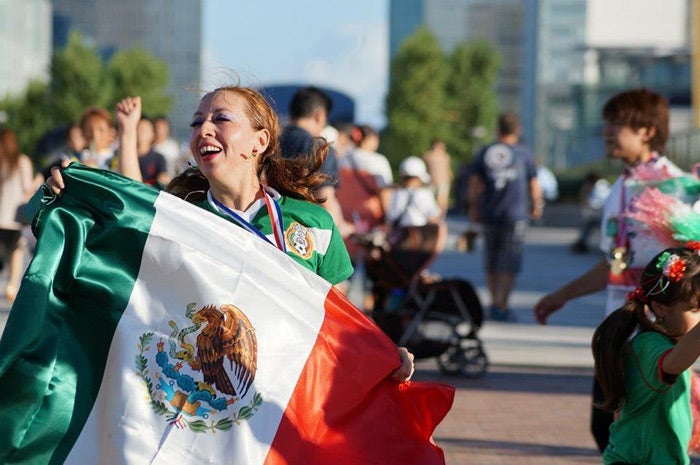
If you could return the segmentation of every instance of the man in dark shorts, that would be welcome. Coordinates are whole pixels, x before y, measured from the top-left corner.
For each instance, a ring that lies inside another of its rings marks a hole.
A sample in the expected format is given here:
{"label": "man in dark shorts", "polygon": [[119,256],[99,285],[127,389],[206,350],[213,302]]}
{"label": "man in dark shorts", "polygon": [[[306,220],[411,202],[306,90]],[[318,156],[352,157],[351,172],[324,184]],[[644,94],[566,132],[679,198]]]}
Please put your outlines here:
{"label": "man in dark shorts", "polygon": [[517,114],[505,113],[498,117],[498,136],[495,142],[480,149],[474,160],[469,181],[469,214],[473,222],[482,224],[485,247],[484,262],[490,298],[490,318],[499,321],[516,321],[509,307],[509,297],[521,268],[524,240],[529,219],[537,219],[542,215],[543,201],[536,174],[536,168],[532,154],[526,147],[518,144],[521,128]]}

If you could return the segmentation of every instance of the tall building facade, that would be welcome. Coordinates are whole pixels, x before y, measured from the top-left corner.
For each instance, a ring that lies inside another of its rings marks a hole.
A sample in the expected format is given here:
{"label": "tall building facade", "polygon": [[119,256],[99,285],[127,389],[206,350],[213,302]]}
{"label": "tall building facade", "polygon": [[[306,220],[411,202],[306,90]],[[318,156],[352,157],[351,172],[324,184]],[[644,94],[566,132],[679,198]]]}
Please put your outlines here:
{"label": "tall building facade", "polygon": [[424,24],[423,0],[390,0],[390,18],[389,41],[389,52],[391,57],[395,56],[399,49],[403,40],[412,35],[420,26]]}
{"label": "tall building facade", "polygon": [[[670,0],[666,2],[638,0],[632,10],[624,0],[414,0],[407,2],[395,0],[390,3],[390,49],[394,54],[401,42],[423,24],[434,33],[445,52],[450,52],[460,40],[484,38],[500,52],[502,65],[495,89],[501,110],[517,112],[523,121],[525,141],[544,163],[556,169],[582,164],[603,156],[600,144],[591,143],[600,137],[600,106],[611,94],[636,85],[651,86],[674,101],[681,102],[689,96],[688,23],[689,0]],[[417,17],[423,20],[415,26]]]}
{"label": "tall building facade", "polygon": [[184,138],[193,112],[199,100],[202,39],[202,0],[91,0],[53,0],[54,12],[54,39],[58,47],[67,39],[69,30],[74,29],[80,32],[88,43],[95,46],[104,58],[108,58],[118,50],[139,47],[151,53],[166,63],[169,70],[169,82],[167,90],[174,98],[174,105],[170,116],[174,133],[180,139]]}
{"label": "tall building facade", "polygon": [[51,7],[50,0],[24,0],[20,2],[13,0],[0,0],[0,98],[10,95],[16,95],[25,91],[28,83],[33,79],[47,80],[48,76],[51,54]]}
{"label": "tall building facade", "polygon": [[[550,125],[561,124],[562,119],[543,116],[550,115],[550,102],[566,102],[566,93],[561,90],[582,82],[583,76],[586,0],[424,0],[405,3],[397,1],[391,2],[390,21],[390,50],[397,50],[400,42],[412,34],[416,28],[410,30],[407,18],[422,17],[422,24],[433,32],[444,51],[449,53],[460,41],[467,40],[484,39],[493,45],[501,55],[501,65],[495,89],[501,111],[512,111],[519,114],[523,122],[523,138],[549,164],[545,147],[552,146]],[[571,113],[571,109],[556,108],[557,113]]]}

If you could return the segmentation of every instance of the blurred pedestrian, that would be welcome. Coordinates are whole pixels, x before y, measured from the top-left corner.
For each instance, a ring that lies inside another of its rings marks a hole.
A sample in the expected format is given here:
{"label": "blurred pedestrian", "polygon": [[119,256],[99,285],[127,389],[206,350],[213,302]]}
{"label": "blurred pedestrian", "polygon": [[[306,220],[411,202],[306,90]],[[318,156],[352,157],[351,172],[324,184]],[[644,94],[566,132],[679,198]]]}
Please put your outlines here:
{"label": "blurred pedestrian", "polygon": [[[340,159],[339,168],[341,187],[338,192],[338,197],[345,220],[349,222],[353,222],[357,231],[362,234],[383,228],[385,221],[385,214],[382,199],[382,191],[393,184],[393,176],[389,162],[385,156],[377,152],[379,145],[379,133],[369,125],[360,125],[354,133],[356,148]],[[346,241],[352,258],[355,263],[360,260],[361,250],[354,245],[352,241]]]}
{"label": "blurred pedestrian", "polygon": [[[328,122],[328,116],[332,108],[332,101],[328,95],[319,88],[312,86],[299,88],[290,101],[289,113],[290,123],[284,128],[280,137],[281,155],[286,158],[294,159],[307,157],[313,151],[314,139],[321,137],[322,131]],[[320,168],[321,173],[327,175],[329,180],[320,188],[320,197],[325,199],[322,205],[332,216],[343,237],[347,237],[353,230],[352,225],[344,220],[336,194],[336,187],[339,179],[337,159],[334,150],[330,148]]]}
{"label": "blurred pedestrian", "polygon": [[352,123],[346,122],[340,122],[333,124],[337,131],[336,139],[332,144],[335,150],[337,158],[340,165],[340,160],[345,156],[353,151],[356,147],[355,140],[353,134],[360,130]]}
{"label": "blurred pedestrian", "polygon": [[113,145],[116,133],[112,116],[107,110],[97,107],[89,107],[84,112],[80,120],[80,126],[87,143],[88,151],[84,153],[82,161],[85,165],[101,169],[109,169],[114,168],[113,163],[115,163]]}
{"label": "blurred pedestrian", "polygon": [[[379,145],[379,133],[369,125],[360,125],[350,132],[356,147],[339,160],[339,173],[341,185],[338,191],[338,199],[346,222],[353,223],[356,235],[383,233],[385,229],[385,212],[382,198],[383,192],[393,184],[393,176],[389,162],[385,156],[377,152]],[[355,269],[353,277],[353,288],[361,289],[362,301],[356,303],[368,312],[375,306],[369,288],[369,281],[364,267],[366,249],[356,241],[356,236],[349,236],[345,242]]]}
{"label": "blurred pedestrian", "polygon": [[542,193],[542,197],[545,202],[555,202],[559,197],[559,191],[557,178],[551,170],[546,166],[541,158],[537,158],[535,162],[536,163],[537,177]]}
{"label": "blurred pedestrian", "polygon": [[[438,249],[442,249],[447,232],[441,209],[436,200],[433,190],[429,187],[431,179],[422,157],[410,156],[401,161],[399,168],[400,181],[398,186],[385,189],[382,193],[386,220],[385,231],[386,240],[383,244],[388,250],[395,249],[407,251],[401,247],[410,243],[409,251],[415,254],[412,259],[416,264],[421,260],[416,257],[422,256],[424,245],[434,243],[429,239],[434,239]],[[373,314],[377,315],[386,309],[386,305],[396,310],[405,293],[405,289],[391,289],[386,286],[386,281],[382,282],[381,276],[385,276],[386,272],[382,268],[387,266],[386,257],[372,253],[367,257],[366,266],[368,276],[372,282],[371,299]],[[422,263],[422,278],[429,278],[428,266],[437,255],[437,250],[432,251],[431,258]],[[411,235],[411,231],[422,231],[420,236]],[[387,301],[391,294],[392,298]]]}
{"label": "blurred pedestrian", "polygon": [[181,158],[180,147],[177,141],[171,137],[171,127],[169,119],[166,116],[160,115],[153,118],[153,122],[155,134],[152,150],[161,154],[165,158],[167,169],[167,174],[169,178],[174,177],[177,173]]}
{"label": "blurred pedestrian", "polygon": [[587,174],[584,183],[579,191],[579,198],[581,205],[581,210],[582,222],[578,238],[571,246],[572,253],[583,254],[589,252],[589,237],[594,230],[600,228],[603,207],[607,198],[610,193],[610,183],[596,171],[592,171]]}
{"label": "blurred pedestrian", "polygon": [[485,245],[484,263],[490,300],[489,316],[496,321],[516,321],[509,307],[509,299],[517,276],[521,270],[524,241],[529,219],[538,219],[542,214],[543,203],[532,153],[524,146],[519,144],[521,126],[518,116],[512,113],[502,113],[498,119],[498,136],[495,142],[480,149],[475,158],[469,182],[469,211],[472,222],[481,225]]}
{"label": "blurred pedestrian", "polygon": [[81,161],[84,155],[85,150],[88,148],[88,143],[79,124],[75,123],[70,125],[66,131],[65,142],[65,148],[61,156],[61,158],[75,159],[77,161]]}
{"label": "blurred pedestrian", "polygon": [[51,175],[51,168],[55,166],[61,166],[62,160],[66,159],[81,162],[89,155],[87,148],[88,144],[80,126],[77,122],[67,128],[65,132],[64,147],[63,151],[49,163],[49,165],[39,173],[42,176],[41,183]]}
{"label": "blurred pedestrian", "polygon": [[[628,293],[634,289],[640,281],[644,266],[658,251],[643,229],[631,235],[629,220],[627,216],[634,189],[645,185],[646,180],[676,177],[685,174],[667,158],[661,155],[669,136],[669,108],[667,100],[658,93],[645,89],[633,89],[616,94],[606,102],[602,110],[602,116],[605,122],[604,133],[605,150],[608,157],[622,160],[627,167],[614,183],[604,205],[601,224],[602,233],[600,248],[605,255],[598,263],[575,279],[543,297],[534,306],[534,318],[541,324],[545,324],[549,316],[563,307],[570,299],[607,289],[606,316],[623,305]],[[591,417],[591,431],[601,452],[608,446],[609,427],[613,420],[613,415],[596,407],[605,401],[600,385],[594,379],[593,392],[593,407]]]}
{"label": "blurred pedestrian", "polygon": [[[154,149],[153,143],[155,139],[155,130],[154,123],[146,117],[142,117],[137,126],[137,150],[139,166],[143,183],[162,189],[168,184],[171,178],[168,172],[168,165],[165,157]],[[119,118],[121,113],[117,113]]]}
{"label": "blurred pedestrian", "polygon": [[26,239],[22,236],[23,220],[23,207],[37,188],[33,182],[33,169],[31,160],[28,156],[20,152],[18,139],[16,134],[13,130],[4,127],[0,131],[0,245],[2,249],[2,261],[7,260],[8,278],[4,293],[5,299],[9,302],[14,302],[25,266]]}
{"label": "blurred pedestrian", "polygon": [[385,198],[386,212],[386,225],[394,225],[402,227],[409,226],[423,226],[430,223],[436,223],[440,221],[442,212],[433,192],[428,186],[432,180],[422,159],[415,156],[409,156],[403,160],[399,166],[400,186],[387,190]]}
{"label": "blurred pedestrian", "polygon": [[446,149],[446,143],[442,140],[436,137],[431,143],[430,150],[424,153],[422,158],[427,167],[427,171],[431,178],[431,184],[434,190],[437,201],[444,216],[449,208],[449,199],[453,178],[453,174],[451,164],[451,158]]}

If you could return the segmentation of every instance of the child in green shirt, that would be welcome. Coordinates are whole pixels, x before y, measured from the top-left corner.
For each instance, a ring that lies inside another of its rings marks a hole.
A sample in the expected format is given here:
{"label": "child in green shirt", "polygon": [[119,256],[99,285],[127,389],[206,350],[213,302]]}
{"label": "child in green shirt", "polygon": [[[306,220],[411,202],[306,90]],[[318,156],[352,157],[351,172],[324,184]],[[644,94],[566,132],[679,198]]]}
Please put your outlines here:
{"label": "child in green shirt", "polygon": [[673,248],[665,250],[652,259],[644,269],[639,286],[628,295],[627,302],[603,321],[594,334],[592,343],[596,377],[604,392],[605,403],[598,407],[616,414],[616,419],[610,428],[610,441],[604,452],[604,464],[689,464],[688,447],[692,429],[692,420],[690,408],[690,368],[700,354],[700,243],[689,243],[688,248]]}

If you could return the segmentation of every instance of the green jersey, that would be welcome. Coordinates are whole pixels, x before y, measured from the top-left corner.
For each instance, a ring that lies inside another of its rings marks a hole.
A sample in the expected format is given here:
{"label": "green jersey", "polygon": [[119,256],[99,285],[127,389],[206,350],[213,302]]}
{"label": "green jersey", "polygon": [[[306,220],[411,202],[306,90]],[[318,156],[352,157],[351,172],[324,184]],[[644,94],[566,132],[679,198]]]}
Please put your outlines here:
{"label": "green jersey", "polygon": [[604,453],[604,464],[611,464],[618,462],[634,464],[690,464],[688,449],[692,428],[692,420],[690,408],[690,371],[686,370],[678,377],[664,376],[660,366],[661,357],[674,346],[674,341],[657,332],[649,331],[638,334],[630,343],[624,361],[624,372],[626,399],[620,413],[620,418],[610,426],[610,442]]}
{"label": "green jersey", "polygon": [[[348,253],[341,236],[331,216],[321,207],[313,203],[280,195],[271,190],[281,210],[284,228],[284,238],[287,250],[287,254],[297,262],[333,284],[341,282],[352,275],[353,270]],[[263,206],[255,213],[250,221],[251,225],[263,234],[275,245],[274,231],[267,208]],[[237,222],[211,204],[206,200],[195,203],[201,207],[235,223]]]}

